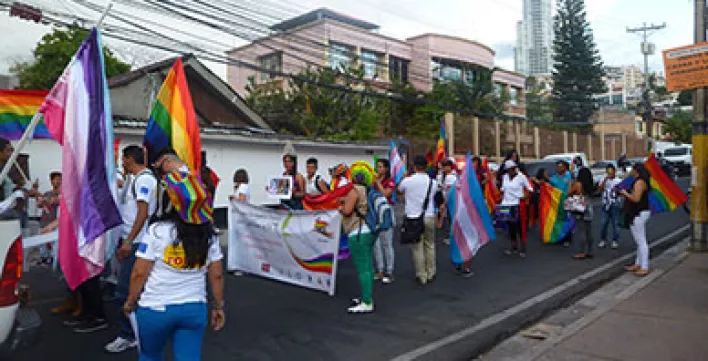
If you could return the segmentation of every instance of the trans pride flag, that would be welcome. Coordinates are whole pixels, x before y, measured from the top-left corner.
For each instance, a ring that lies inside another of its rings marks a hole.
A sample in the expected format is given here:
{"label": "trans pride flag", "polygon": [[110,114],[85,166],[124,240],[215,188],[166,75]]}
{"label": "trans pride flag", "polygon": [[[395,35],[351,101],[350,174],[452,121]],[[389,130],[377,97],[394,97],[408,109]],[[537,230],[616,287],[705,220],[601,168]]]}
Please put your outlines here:
{"label": "trans pride flag", "polygon": [[391,175],[394,179],[397,186],[401,181],[404,177],[406,172],[406,167],[402,159],[399,154],[394,142],[391,142],[390,159],[391,171]]}
{"label": "trans pride flag", "polygon": [[100,31],[94,28],[81,45],[69,64],[40,107],[39,112],[43,114],[48,130],[62,147],[62,181],[59,221],[59,242],[58,257],[69,288],[74,289],[86,280],[99,274],[104,268],[107,250],[115,249],[107,232],[123,223],[117,205],[117,185],[113,151],[113,124],[105,70]]}
{"label": "trans pride flag", "polygon": [[574,218],[568,215],[563,206],[563,202],[567,196],[560,190],[545,182],[540,185],[539,216],[539,220],[542,240],[544,244],[553,243],[557,243],[570,233],[575,226],[575,222]]}
{"label": "trans pride flag", "polygon": [[448,195],[448,208],[452,217],[450,250],[452,262],[458,265],[468,261],[477,253],[479,249],[490,241],[495,240],[495,230],[478,180],[473,165],[470,154],[467,154],[465,168],[462,175]]}
{"label": "trans pride flag", "polygon": [[[644,164],[650,175],[650,186],[649,200],[651,213],[655,214],[672,211],[688,201],[688,197],[664,171],[653,153],[645,162]],[[619,189],[630,190],[634,181],[634,177],[628,176],[614,188]]]}
{"label": "trans pride flag", "polygon": [[[9,140],[19,140],[29,125],[34,115],[49,92],[42,90],[12,90],[0,89],[0,136]],[[32,138],[37,139],[53,139],[44,122],[39,122],[35,128]]]}
{"label": "trans pride flag", "polygon": [[165,80],[154,103],[148,123],[144,139],[144,144],[148,151],[148,156],[151,162],[155,161],[156,155],[165,149],[172,148],[181,160],[185,162],[192,173],[198,174],[201,164],[201,145],[198,121],[194,109],[181,58],[177,58]]}

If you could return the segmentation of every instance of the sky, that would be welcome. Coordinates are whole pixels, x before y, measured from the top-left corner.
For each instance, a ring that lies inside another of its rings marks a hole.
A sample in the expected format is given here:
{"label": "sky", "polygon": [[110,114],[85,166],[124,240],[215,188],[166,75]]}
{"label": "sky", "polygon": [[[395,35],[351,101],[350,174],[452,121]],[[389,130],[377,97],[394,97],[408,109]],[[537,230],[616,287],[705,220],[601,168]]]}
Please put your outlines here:
{"label": "sky", "polygon": [[[516,22],[522,19],[522,0],[294,0],[286,2],[275,0],[219,0],[252,8],[257,6],[274,18],[285,18],[317,8],[325,7],[380,25],[380,33],[402,39],[429,32],[447,34],[475,40],[490,46],[496,51],[496,65],[513,71],[513,50],[516,40]],[[656,44],[657,54],[650,58],[650,71],[663,71],[661,50],[693,43],[693,0],[586,0],[588,18],[604,64],[613,66],[632,65],[644,66],[640,50],[641,36],[627,33],[626,28],[640,26],[644,23],[666,24],[666,28],[653,34],[649,40]],[[0,16],[0,34],[12,34],[0,37],[0,74],[7,73],[9,66],[18,61],[31,60],[32,48],[51,27],[11,17],[4,11]],[[210,44],[215,51],[222,51],[231,46],[244,45],[247,41],[217,31],[196,26],[148,12],[138,6],[136,0],[117,0],[113,10],[137,17],[147,17],[158,22],[173,25],[185,32],[198,33],[207,38],[218,41],[220,45]],[[148,49],[107,38],[106,44],[114,50],[120,58],[136,66],[161,59],[174,54]],[[24,0],[25,3],[60,12],[75,14],[91,19],[98,19],[100,14],[77,4],[86,0]],[[211,62],[205,62],[217,74],[225,78],[226,70],[224,65]],[[119,20],[108,18],[106,24],[128,27]],[[87,0],[99,5],[107,4],[108,0]],[[12,0],[0,0],[0,4],[7,4]]]}

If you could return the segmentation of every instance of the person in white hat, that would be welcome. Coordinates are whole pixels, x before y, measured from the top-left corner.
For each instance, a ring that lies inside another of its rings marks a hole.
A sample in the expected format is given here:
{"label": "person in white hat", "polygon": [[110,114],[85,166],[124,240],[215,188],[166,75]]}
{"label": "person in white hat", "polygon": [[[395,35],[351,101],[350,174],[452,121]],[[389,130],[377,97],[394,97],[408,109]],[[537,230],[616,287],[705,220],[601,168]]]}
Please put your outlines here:
{"label": "person in white hat", "polygon": [[[512,160],[508,160],[503,163],[507,173],[503,175],[501,191],[503,192],[503,196],[501,205],[510,208],[510,212],[515,220],[509,221],[508,226],[510,234],[511,244],[511,248],[506,251],[507,255],[518,254],[521,258],[526,257],[526,246],[525,241],[521,236],[521,223],[519,219],[519,204],[521,199],[524,198],[524,188],[530,192],[534,191],[526,176],[518,170],[518,164]],[[520,250],[519,248],[519,240],[521,240]]]}

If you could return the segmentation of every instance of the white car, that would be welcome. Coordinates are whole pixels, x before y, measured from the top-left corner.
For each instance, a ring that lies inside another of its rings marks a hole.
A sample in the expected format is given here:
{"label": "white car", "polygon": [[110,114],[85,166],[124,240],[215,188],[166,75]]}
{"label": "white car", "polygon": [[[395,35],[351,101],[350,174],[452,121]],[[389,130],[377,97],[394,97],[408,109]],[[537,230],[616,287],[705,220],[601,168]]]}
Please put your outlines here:
{"label": "white car", "polygon": [[32,342],[36,336],[41,323],[38,314],[32,309],[28,307],[28,289],[20,285],[23,269],[23,244],[19,219],[0,220],[0,348],[0,359],[7,356],[13,350]]}
{"label": "white car", "polygon": [[674,166],[677,167],[680,174],[690,174],[692,166],[692,145],[683,145],[664,149],[663,158]]}

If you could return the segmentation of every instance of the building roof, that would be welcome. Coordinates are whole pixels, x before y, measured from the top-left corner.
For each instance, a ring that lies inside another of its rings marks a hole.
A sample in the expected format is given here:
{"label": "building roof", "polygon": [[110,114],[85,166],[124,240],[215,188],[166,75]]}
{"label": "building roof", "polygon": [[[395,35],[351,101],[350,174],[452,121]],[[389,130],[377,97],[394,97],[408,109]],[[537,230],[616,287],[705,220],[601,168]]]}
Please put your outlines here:
{"label": "building roof", "polygon": [[[204,65],[193,55],[184,55],[182,59],[188,84],[192,87],[198,87],[206,92],[231,113],[247,123],[250,127],[271,131],[270,126],[262,118],[245,103],[244,99],[225,82]],[[112,77],[108,81],[109,88],[113,89],[126,86],[151,74],[158,73],[164,78],[171,68],[176,58],[170,58],[159,62],[153,63],[132,71]],[[193,97],[195,111],[204,120],[213,125],[217,125],[221,122],[209,118],[209,109],[203,109],[199,101]]]}
{"label": "building roof", "polygon": [[455,36],[443,34],[433,33],[423,33],[425,34],[416,35],[405,40],[409,41],[426,37],[438,37],[445,38],[458,41],[466,42],[485,49],[491,53],[494,57],[497,53],[489,46],[474,40],[467,39],[462,37]]}
{"label": "building roof", "polygon": [[279,31],[287,31],[318,20],[328,19],[344,23],[367,30],[375,30],[379,28],[378,25],[365,21],[325,8],[320,8],[271,26],[269,29]]}

